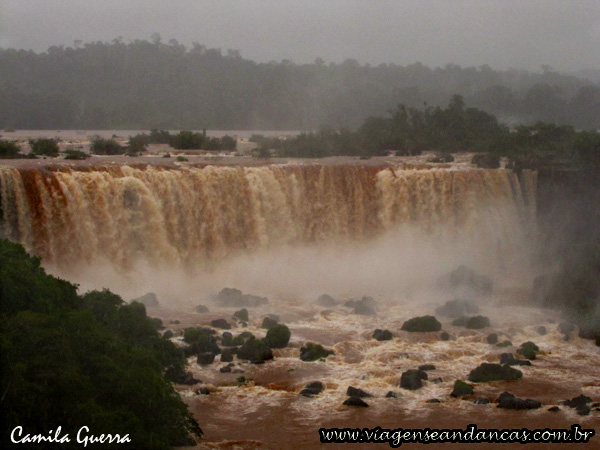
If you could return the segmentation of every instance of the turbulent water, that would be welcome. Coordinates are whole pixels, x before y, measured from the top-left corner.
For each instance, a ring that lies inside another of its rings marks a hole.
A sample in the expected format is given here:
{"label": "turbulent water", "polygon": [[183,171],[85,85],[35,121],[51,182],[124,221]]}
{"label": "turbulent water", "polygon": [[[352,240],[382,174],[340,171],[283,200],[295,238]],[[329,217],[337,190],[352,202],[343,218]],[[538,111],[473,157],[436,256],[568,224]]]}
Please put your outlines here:
{"label": "turbulent water", "polygon": [[535,212],[535,175],[526,172],[520,180],[508,170],[423,170],[358,166],[315,166],[273,165],[261,167],[211,167],[174,170],[123,167],[94,170],[65,170],[0,169],[2,218],[1,229],[4,236],[19,242],[50,265],[65,269],[106,261],[118,271],[128,270],[141,261],[150,266],[191,267],[213,263],[234,255],[283,246],[361,241],[408,224],[428,236],[450,239],[468,236],[506,254],[521,245]]}
{"label": "turbulent water", "polygon": [[[235,361],[250,383],[238,388],[237,375],[221,373],[219,359],[211,366],[199,366],[190,358],[191,370],[212,392],[198,397],[192,389],[182,388],[182,394],[196,414],[209,441],[244,441],[241,448],[263,448],[251,440],[263,442],[270,448],[318,448],[318,427],[465,427],[470,423],[495,428],[550,427],[567,429],[574,422],[593,428],[598,413],[582,419],[569,409],[555,416],[543,409],[527,412],[505,411],[448,396],[456,379],[465,380],[470,370],[483,362],[498,362],[499,352],[515,352],[518,344],[533,339],[542,352],[518,382],[480,383],[475,394],[493,400],[504,390],[551,405],[584,392],[598,401],[600,384],[596,371],[600,357],[592,342],[574,337],[566,342],[557,329],[558,314],[528,305],[533,269],[530,261],[536,240],[536,174],[525,170],[519,177],[507,170],[482,170],[470,168],[425,169],[352,165],[311,165],[290,164],[255,167],[223,166],[181,169],[117,167],[90,169],[0,169],[1,233],[42,257],[47,268],[89,288],[110,287],[130,297],[155,290],[162,307],[149,310],[177,333],[187,326],[207,325],[215,318],[227,318],[234,326],[234,336],[243,330],[230,319],[234,309],[211,303],[208,294],[227,286],[270,297],[270,304],[250,309],[250,320],[246,329],[262,338],[261,320],[267,313],[277,313],[292,331],[291,346],[275,351],[275,360],[259,366]],[[467,295],[493,323],[484,330],[467,330],[439,317],[451,340],[441,341],[437,333],[409,333],[400,330],[403,322],[414,315],[433,314],[436,307],[457,295]],[[437,279],[460,264],[467,264],[494,279],[494,292],[490,297],[438,288]],[[341,304],[326,310],[313,302],[324,291],[342,300],[369,294],[377,301],[377,316],[357,316]],[[407,392],[398,387],[401,372],[428,363],[437,366],[422,389]],[[298,359],[299,349],[307,340],[320,343],[336,352],[325,361],[303,362]],[[349,385],[371,392],[370,408],[359,410],[342,406]],[[312,400],[297,394],[304,385],[316,379],[325,383],[326,391]],[[499,348],[488,344],[485,337],[492,331],[513,342],[513,347]],[[390,329],[396,338],[380,343],[371,338],[375,328]],[[210,305],[210,313],[192,313],[198,302]],[[389,390],[400,393],[397,399],[383,398]],[[544,325],[549,332],[542,337],[534,327]],[[428,446],[432,448],[460,448],[450,445]],[[425,403],[433,397],[442,400],[437,404]],[[232,442],[222,448],[236,448]]]}

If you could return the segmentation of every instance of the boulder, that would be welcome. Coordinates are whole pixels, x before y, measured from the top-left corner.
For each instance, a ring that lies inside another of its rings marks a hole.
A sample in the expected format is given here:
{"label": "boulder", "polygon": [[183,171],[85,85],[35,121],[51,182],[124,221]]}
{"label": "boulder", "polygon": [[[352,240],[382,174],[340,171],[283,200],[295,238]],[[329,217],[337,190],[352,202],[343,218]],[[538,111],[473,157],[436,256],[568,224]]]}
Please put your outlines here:
{"label": "boulder", "polygon": [[480,405],[489,404],[490,402],[488,398],[482,397],[478,397],[473,400],[473,403],[476,404]]}
{"label": "boulder", "polygon": [[215,328],[226,329],[231,329],[231,327],[229,323],[224,319],[216,319],[211,321],[211,326]]}
{"label": "boulder", "polygon": [[158,307],[159,305],[156,294],[151,292],[140,297],[132,299],[130,303],[136,302],[144,304],[147,307]]}
{"label": "boulder", "polygon": [[166,330],[164,334],[163,333],[163,338],[167,339],[171,339],[174,335],[173,331],[171,330]]}
{"label": "boulder", "polygon": [[331,308],[337,306],[340,302],[329,295],[327,294],[321,294],[316,301],[316,303],[320,306],[327,308]]}
{"label": "boulder", "polygon": [[522,372],[507,365],[503,365],[490,363],[484,363],[471,371],[468,377],[469,381],[474,382],[503,381],[509,381],[519,379],[522,377]]}
{"label": "boulder", "polygon": [[385,396],[385,398],[398,398],[399,396],[396,392],[390,391],[389,390]]}
{"label": "boulder", "polygon": [[468,300],[460,299],[454,299],[449,301],[448,301],[442,306],[438,307],[435,311],[436,315],[439,315],[451,318],[457,318],[464,315],[469,314],[476,314],[479,310],[478,306],[473,302]]}
{"label": "boulder", "polygon": [[567,322],[561,322],[558,326],[558,330],[563,334],[568,334],[572,332],[577,328],[574,324]]}
{"label": "boulder", "polygon": [[557,406],[553,406],[548,409],[549,412],[556,412],[560,411],[560,408]]}
{"label": "boulder", "polygon": [[232,372],[232,368],[229,366],[225,366],[223,367],[222,367],[218,370],[222,373],[230,373]]}
{"label": "boulder", "polygon": [[462,327],[466,326],[467,322],[469,318],[466,316],[462,316],[458,318],[457,318],[452,321],[452,325],[455,326],[462,326]]}
{"label": "boulder", "polygon": [[437,404],[442,402],[440,400],[436,398],[433,398],[426,401],[426,403],[432,404]]}
{"label": "boulder", "polygon": [[440,340],[443,341],[448,341],[450,339],[450,335],[446,332],[444,331],[440,333]]}
{"label": "boulder", "polygon": [[316,381],[308,384],[300,391],[300,395],[302,395],[306,397],[311,397],[319,394],[324,390],[324,386],[322,382],[318,381]]}
{"label": "boulder", "polygon": [[303,361],[312,362],[328,356],[335,353],[331,350],[325,349],[322,345],[309,342],[300,349],[300,359]]}
{"label": "boulder", "polygon": [[458,397],[467,396],[473,394],[473,390],[474,390],[473,386],[460,380],[456,380],[454,386],[452,393],[450,395],[453,397]]}
{"label": "boulder", "polygon": [[345,401],[344,401],[343,405],[350,406],[364,407],[368,407],[369,405],[360,398],[358,397],[350,397]]}
{"label": "boulder", "polygon": [[231,346],[239,346],[244,344],[247,340],[251,339],[255,339],[255,337],[252,333],[248,331],[244,331],[237,336],[232,339],[230,343]]}
{"label": "boulder", "polygon": [[393,336],[391,332],[387,330],[376,329],[373,334],[373,338],[376,340],[381,341],[392,340]]}
{"label": "boulder", "polygon": [[592,398],[585,396],[581,394],[582,395],[580,395],[569,400],[564,401],[560,404],[576,409],[586,405],[592,402]]}
{"label": "boulder", "polygon": [[165,374],[165,377],[174,383],[188,385],[193,385],[201,382],[201,380],[194,378],[191,372],[185,372],[181,370],[174,370],[170,367]]}
{"label": "boulder", "polygon": [[498,347],[511,347],[513,345],[511,341],[507,340],[505,340],[495,345]]}
{"label": "boulder", "polygon": [[427,378],[427,374],[423,371],[411,369],[402,373],[400,381],[400,387],[409,390],[416,390],[422,387],[422,380]]}
{"label": "boulder", "polygon": [[353,314],[364,315],[376,315],[376,303],[374,299],[368,296],[364,296],[358,300],[355,299],[345,302],[344,306],[353,308]]}
{"label": "boulder", "polygon": [[232,362],[233,360],[233,353],[231,349],[223,349],[221,355],[221,362]]}
{"label": "boulder", "polygon": [[215,300],[223,306],[228,307],[236,307],[240,308],[245,307],[254,307],[263,305],[268,303],[268,299],[264,297],[259,297],[254,295],[244,294],[240,290],[233,288],[224,288],[216,295]]}
{"label": "boulder", "polygon": [[470,317],[467,321],[466,325],[465,325],[467,329],[480,329],[488,327],[490,327],[490,321],[488,317],[483,316],[479,315],[479,316]]}
{"label": "boulder", "polygon": [[366,392],[361,389],[350,386],[347,389],[346,395],[350,397],[354,397],[365,398],[373,397],[372,395]]}
{"label": "boulder", "polygon": [[486,339],[488,343],[489,344],[494,345],[498,343],[498,336],[496,333],[492,333],[488,335]]}
{"label": "boulder", "polygon": [[232,344],[233,336],[231,332],[226,332],[223,332],[221,339],[222,345],[225,346],[231,346]]}
{"label": "boulder", "polygon": [[249,320],[248,310],[245,308],[242,309],[237,311],[233,313],[233,317],[239,321],[248,322]]}
{"label": "boulder", "polygon": [[209,395],[210,393],[209,389],[206,387],[202,387],[194,391],[196,395]]}
{"label": "boulder", "polygon": [[197,364],[201,365],[205,365],[212,364],[215,358],[215,354],[212,352],[203,352],[198,354],[197,359]]}
{"label": "boulder", "polygon": [[479,294],[490,294],[493,289],[493,283],[491,279],[483,275],[479,274],[473,270],[463,265],[461,265],[450,273],[449,280],[450,286],[455,288],[462,287],[467,287]]}
{"label": "boulder", "polygon": [[524,343],[517,349],[517,353],[521,354],[524,357],[529,360],[535,360],[536,356],[539,351],[539,347],[534,343],[530,341]]}
{"label": "boulder", "polygon": [[207,306],[203,305],[199,305],[195,307],[194,311],[197,313],[207,313],[209,312],[209,308]]}
{"label": "boulder", "polygon": [[269,329],[274,326],[278,324],[278,321],[276,321],[268,317],[265,317],[261,325],[261,328],[265,329]]}
{"label": "boulder", "polygon": [[531,366],[531,362],[527,360],[522,360],[516,359],[514,355],[511,353],[502,353],[500,356],[500,364],[504,365],[515,366],[521,365],[524,366]]}
{"label": "boulder", "polygon": [[441,331],[441,323],[433,316],[426,316],[414,317],[404,322],[401,329],[405,331],[412,332],[422,332]]}
{"label": "boulder", "polygon": [[277,324],[270,328],[269,328],[266,334],[265,341],[267,345],[272,348],[282,348],[286,347],[289,342],[291,336],[291,332],[287,326],[283,324]]}
{"label": "boulder", "polygon": [[529,399],[523,399],[515,397],[514,395],[507,392],[503,392],[498,399],[498,408],[522,410],[527,409],[537,409],[541,407],[541,402],[535,400]]}
{"label": "boulder", "polygon": [[423,371],[429,371],[436,370],[436,366],[431,364],[423,364],[425,365],[420,365],[418,368],[418,370]]}
{"label": "boulder", "polygon": [[248,360],[254,364],[259,364],[265,361],[273,359],[273,354],[271,349],[263,340],[253,339],[248,339],[240,348],[238,351],[237,356],[240,359]]}
{"label": "boulder", "polygon": [[543,336],[547,334],[547,330],[545,326],[537,326],[535,329],[535,330],[539,335]]}

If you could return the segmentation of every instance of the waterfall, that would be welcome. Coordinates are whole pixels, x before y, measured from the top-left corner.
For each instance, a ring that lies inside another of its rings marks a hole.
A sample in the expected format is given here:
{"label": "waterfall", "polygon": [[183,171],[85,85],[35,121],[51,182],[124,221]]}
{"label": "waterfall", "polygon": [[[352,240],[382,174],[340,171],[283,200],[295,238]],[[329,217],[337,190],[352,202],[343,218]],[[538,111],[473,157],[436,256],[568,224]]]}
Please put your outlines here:
{"label": "waterfall", "polygon": [[178,169],[119,167],[88,169],[57,169],[53,170],[0,168],[0,234],[21,244],[48,264],[61,268],[78,267],[98,261],[108,261],[117,271],[127,271],[138,261],[168,267],[194,267],[259,250],[288,246],[364,241],[406,225],[428,236],[450,240],[462,238],[485,242],[496,252],[510,252],[529,238],[535,218],[535,172],[524,171],[519,178],[509,170],[449,169],[415,169],[353,165],[271,165],[262,167],[217,166]]}

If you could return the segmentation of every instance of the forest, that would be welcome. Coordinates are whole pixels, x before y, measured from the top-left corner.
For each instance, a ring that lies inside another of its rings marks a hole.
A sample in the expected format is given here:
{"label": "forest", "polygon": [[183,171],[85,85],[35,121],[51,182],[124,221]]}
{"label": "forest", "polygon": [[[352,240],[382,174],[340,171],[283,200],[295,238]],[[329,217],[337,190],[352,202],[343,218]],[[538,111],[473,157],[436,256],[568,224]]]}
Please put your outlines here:
{"label": "forest", "polygon": [[400,103],[409,108],[425,108],[447,105],[455,94],[462,96],[466,103],[498,117],[500,121],[511,126],[549,122],[581,129],[600,129],[600,86],[597,82],[559,73],[546,66],[538,73],[515,70],[498,71],[486,66],[464,68],[457,65],[431,68],[418,63],[406,66],[392,64],[362,65],[352,58],[340,63],[327,63],[318,57],[313,64],[297,64],[289,60],[259,63],[243,58],[239,51],[208,48],[196,42],[189,48],[175,40],[163,42],[157,34],[150,40],[78,43],[72,47],[54,46],[42,53],[0,48],[0,127],[28,129],[233,129],[315,130],[321,127],[356,129],[370,116],[380,116]]}
{"label": "forest", "polygon": [[[83,448],[75,440],[76,430],[86,425],[94,435],[111,434],[128,435],[131,443],[109,445],[102,448],[170,449],[172,445],[194,445],[190,435],[200,436],[202,431],[167,378],[175,378],[183,373],[186,362],[184,352],[157,331],[162,327],[160,320],[147,317],[144,304],[134,302],[126,305],[121,298],[107,290],[78,295],[76,285],[46,274],[40,264],[40,259],[27,254],[21,245],[0,238],[0,355],[2,366],[0,385],[2,390],[0,403],[2,439],[1,448],[9,448],[11,431],[18,426],[23,426],[23,434],[48,435],[59,426],[71,436],[71,442],[54,446],[50,448]],[[42,444],[38,448],[48,448]]]}

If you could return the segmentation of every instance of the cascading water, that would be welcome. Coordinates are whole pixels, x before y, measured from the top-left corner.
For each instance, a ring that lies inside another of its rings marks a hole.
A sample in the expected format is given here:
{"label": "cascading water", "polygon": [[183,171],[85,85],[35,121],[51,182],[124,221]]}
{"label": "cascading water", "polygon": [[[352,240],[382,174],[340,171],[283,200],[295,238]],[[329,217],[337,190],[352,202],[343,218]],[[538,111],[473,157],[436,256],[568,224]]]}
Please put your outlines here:
{"label": "cascading water", "polygon": [[118,273],[126,272],[140,262],[150,267],[189,268],[206,267],[236,255],[287,246],[357,242],[406,226],[442,243],[463,239],[490,248],[494,258],[507,265],[513,252],[522,248],[530,233],[535,213],[535,173],[524,171],[520,178],[510,171],[466,169],[414,169],[349,165],[272,165],[259,167],[216,167],[175,169],[118,167],[78,170],[0,169],[2,221],[1,234],[20,243],[50,266],[66,271],[102,262],[111,266]]}

